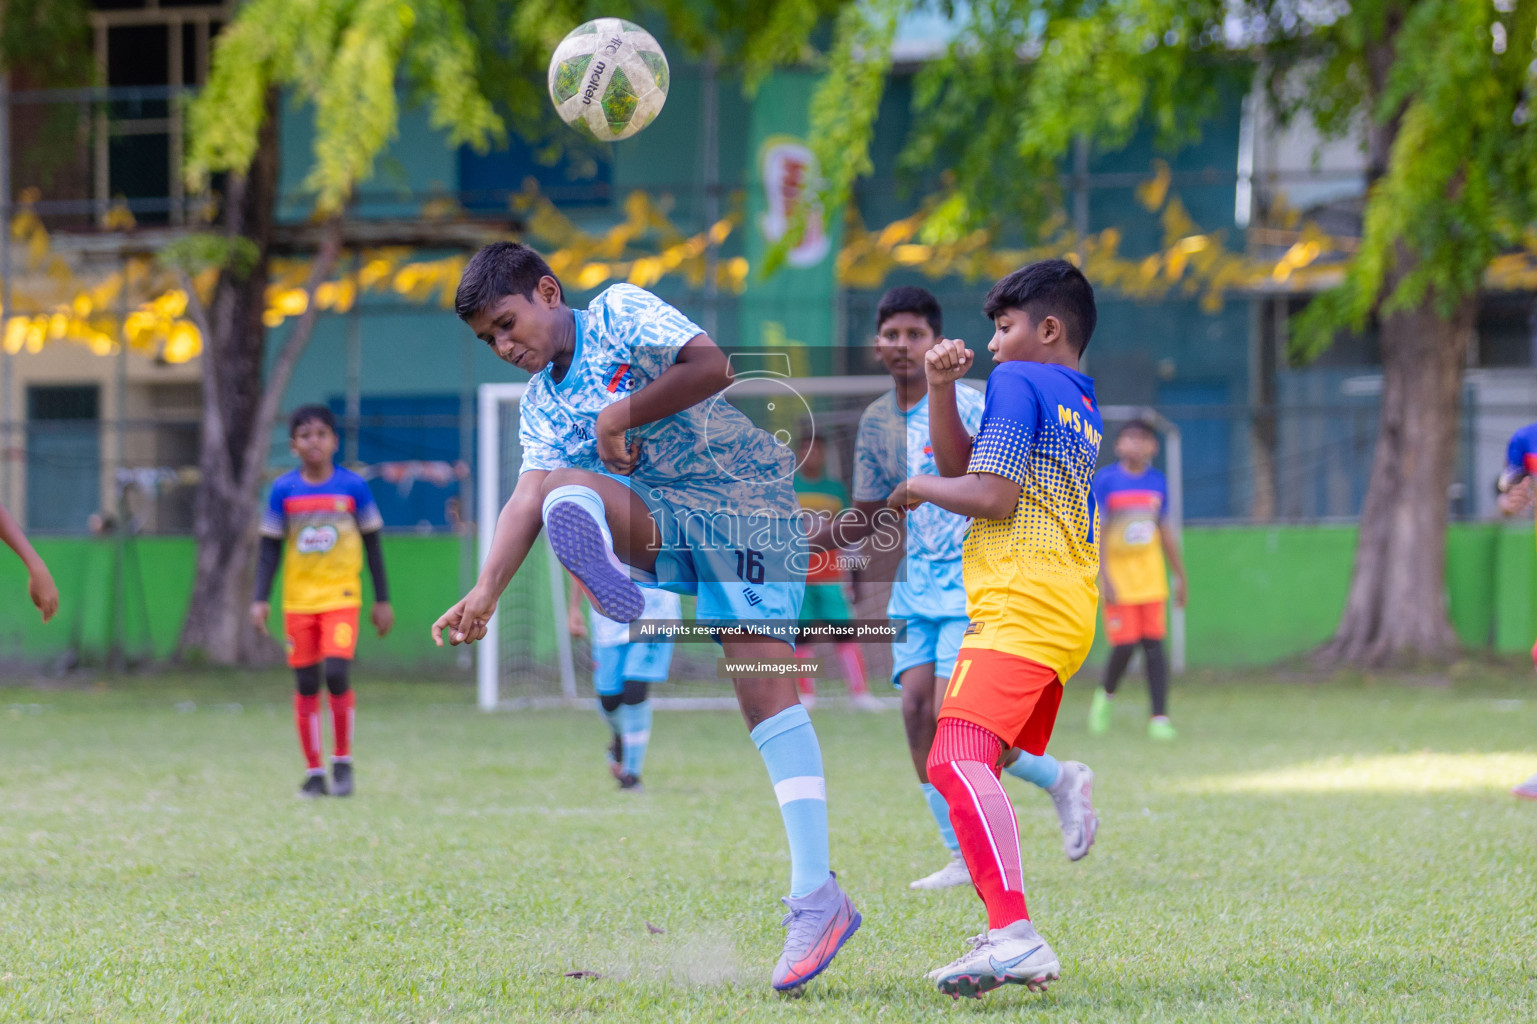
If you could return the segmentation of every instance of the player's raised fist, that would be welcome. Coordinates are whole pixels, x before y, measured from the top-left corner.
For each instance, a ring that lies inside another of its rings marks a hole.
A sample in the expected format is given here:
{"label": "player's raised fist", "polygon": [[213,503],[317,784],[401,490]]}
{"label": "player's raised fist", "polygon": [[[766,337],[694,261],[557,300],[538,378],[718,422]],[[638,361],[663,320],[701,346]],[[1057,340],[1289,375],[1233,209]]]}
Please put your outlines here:
{"label": "player's raised fist", "polygon": [[611,473],[627,476],[633,472],[640,458],[641,442],[629,440],[625,412],[628,401],[621,401],[604,409],[598,416],[595,426],[597,453],[604,467]]}
{"label": "player's raised fist", "polygon": [[943,339],[927,352],[925,358],[925,371],[927,382],[931,385],[939,385],[951,383],[965,376],[973,364],[974,354],[966,345],[964,341],[957,339]]}

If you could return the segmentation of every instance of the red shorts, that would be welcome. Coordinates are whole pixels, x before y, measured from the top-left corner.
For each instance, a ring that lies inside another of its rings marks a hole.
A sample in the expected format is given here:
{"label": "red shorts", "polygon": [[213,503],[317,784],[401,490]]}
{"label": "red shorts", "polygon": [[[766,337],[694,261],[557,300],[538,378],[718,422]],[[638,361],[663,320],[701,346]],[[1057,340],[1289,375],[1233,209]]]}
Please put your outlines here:
{"label": "red shorts", "polygon": [[354,657],[357,641],[360,609],[356,606],[313,613],[284,613],[285,641],[289,665],[296,668],[317,664],[325,658],[338,658],[350,660]]}
{"label": "red shorts", "polygon": [[1104,607],[1108,638],[1113,647],[1133,644],[1145,639],[1160,640],[1166,636],[1166,606],[1163,600],[1140,604],[1112,604]]}
{"label": "red shorts", "polygon": [[993,733],[1009,746],[1015,746],[1037,755],[1044,753],[1053,730],[1064,689],[1055,670],[1020,656],[992,649],[963,647],[960,652],[938,715],[940,719],[951,717],[971,722]]}

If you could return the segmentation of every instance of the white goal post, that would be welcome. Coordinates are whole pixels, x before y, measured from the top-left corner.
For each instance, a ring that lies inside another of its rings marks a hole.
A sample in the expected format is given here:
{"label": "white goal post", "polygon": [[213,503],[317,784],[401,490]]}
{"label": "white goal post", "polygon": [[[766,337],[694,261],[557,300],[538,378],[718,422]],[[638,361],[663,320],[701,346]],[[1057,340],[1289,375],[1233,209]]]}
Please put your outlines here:
{"label": "white goal post", "polygon": [[[555,703],[571,703],[591,694],[590,682],[577,676],[578,650],[567,625],[565,574],[542,536],[488,623],[487,636],[476,645],[477,701],[481,710]],[[766,409],[748,412],[752,418],[775,415],[773,399],[789,389],[805,400],[819,436],[830,437],[828,474],[836,478],[851,477],[852,441],[858,418],[868,403],[892,387],[887,375],[842,376],[810,378],[765,374],[740,376],[731,389],[732,402],[760,400]],[[476,506],[479,566],[487,560],[496,520],[516,481],[520,455],[516,432],[516,411],[528,385],[521,383],[488,383],[478,387]],[[1108,431],[1117,423],[1138,417],[1151,423],[1162,433],[1169,485],[1169,518],[1178,536],[1182,521],[1182,453],[1178,428],[1151,408],[1113,406],[1100,409]],[[715,684],[716,697],[703,697],[704,685],[673,691],[684,696],[658,699],[659,705],[702,706],[733,703],[723,682]],[[1171,614],[1171,663],[1176,674],[1184,670],[1184,609],[1174,608]],[[985,382],[967,380],[966,384],[981,389]],[[703,665],[696,656],[693,669]]]}

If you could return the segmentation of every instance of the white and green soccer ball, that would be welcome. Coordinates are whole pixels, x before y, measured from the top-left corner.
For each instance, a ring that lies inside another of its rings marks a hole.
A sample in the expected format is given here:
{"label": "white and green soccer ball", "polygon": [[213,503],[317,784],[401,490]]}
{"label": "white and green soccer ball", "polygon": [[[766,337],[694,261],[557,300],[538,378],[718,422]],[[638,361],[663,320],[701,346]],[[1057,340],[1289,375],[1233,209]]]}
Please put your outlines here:
{"label": "white and green soccer ball", "polygon": [[670,81],[668,62],[656,39],[636,24],[619,18],[599,18],[581,25],[566,36],[554,51],[548,70],[548,88],[559,116],[576,130],[602,141],[615,141],[632,136],[653,122],[665,103]]}

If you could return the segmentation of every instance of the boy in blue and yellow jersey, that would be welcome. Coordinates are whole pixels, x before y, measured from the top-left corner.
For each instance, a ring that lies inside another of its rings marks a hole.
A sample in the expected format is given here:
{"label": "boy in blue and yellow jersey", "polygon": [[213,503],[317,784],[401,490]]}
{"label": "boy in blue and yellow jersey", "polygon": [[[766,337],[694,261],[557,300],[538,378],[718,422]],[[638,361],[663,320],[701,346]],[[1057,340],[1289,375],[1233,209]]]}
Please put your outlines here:
{"label": "boy in blue and yellow jersey", "polygon": [[1079,668],[1091,645],[1098,599],[1097,513],[1091,486],[1103,430],[1091,379],[1077,370],[1097,318],[1092,287],[1075,266],[1051,259],[1016,270],[993,286],[983,308],[996,327],[989,348],[998,364],[989,376],[981,426],[975,438],[963,427],[954,387],[974,360],[962,342],[945,340],[926,355],[932,445],[939,476],[917,475],[896,486],[887,502],[894,508],[911,508],[926,502],[973,519],[962,549],[969,621],[942,708],[927,766],[929,780],[943,795],[973,883],[988,909],[989,929],[967,954],[928,975],[945,994],[975,996],[1010,982],[1040,990],[1059,976],[1059,961],[1028,919],[1017,823],[999,779],[1001,759],[1012,745],[1039,756],[1049,742],[1066,679]]}
{"label": "boy in blue and yellow jersey", "polygon": [[1095,691],[1089,719],[1089,732],[1097,735],[1107,732],[1111,724],[1113,696],[1139,644],[1143,649],[1151,700],[1150,738],[1167,741],[1177,737],[1167,714],[1168,662],[1162,643],[1166,633],[1166,603],[1170,597],[1169,576],[1172,571],[1176,606],[1185,607],[1186,579],[1177,539],[1167,519],[1168,491],[1165,475],[1151,464],[1158,451],[1157,433],[1149,423],[1134,419],[1121,426],[1114,445],[1118,461],[1095,474],[1094,494],[1103,517],[1100,584],[1108,636],[1112,649],[1101,688]]}
{"label": "boy in blue and yellow jersey", "polygon": [[[906,516],[902,577],[893,581],[887,615],[906,624],[905,640],[892,646],[892,682],[899,688],[907,745],[922,793],[950,857],[941,868],[910,883],[910,889],[927,890],[972,884],[944,799],[928,778],[927,766],[941,705],[968,625],[961,556],[968,518],[925,504]],[[870,404],[860,418],[855,450],[854,507],[813,543],[852,545],[873,536],[878,546],[898,535],[894,515],[885,502],[898,483],[912,476],[936,474],[925,358],[943,337],[943,313],[936,296],[920,286],[899,286],[888,291],[877,304],[875,353],[893,379],[893,388]],[[1062,829],[1064,850],[1073,861],[1086,855],[1094,840],[1096,820],[1084,781],[1092,785],[1092,774],[1085,766],[1013,749],[1004,770],[1047,791],[1052,796]],[[962,425],[969,435],[979,430],[984,412],[984,396],[970,386],[952,388]]]}
{"label": "boy in blue and yellow jersey", "polygon": [[[1500,511],[1506,516],[1518,514],[1533,506],[1534,483],[1537,479],[1537,423],[1532,423],[1516,431],[1510,439],[1507,449],[1506,464],[1497,481]],[[1537,773],[1512,789],[1512,794],[1522,799],[1537,800]],[[1537,666],[1537,644],[1532,650],[1533,662]]]}
{"label": "boy in blue and yellow jersey", "polygon": [[275,480],[263,515],[252,621],[264,635],[271,612],[269,598],[274,577],[286,550],[287,563],[282,596],[286,653],[296,675],[295,722],[308,771],[299,796],[327,796],[326,776],[322,766],[319,708],[322,667],[333,720],[334,738],[332,795],[347,796],[353,792],[352,743],[355,702],[349,679],[349,664],[355,653],[362,600],[361,571],[365,553],[376,594],[370,620],[382,638],[394,624],[379,539],[383,521],[365,481],[354,472],[332,465],[338,442],[331,412],[322,406],[305,406],[295,411],[290,420],[291,449],[302,465]]}

